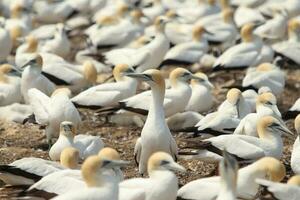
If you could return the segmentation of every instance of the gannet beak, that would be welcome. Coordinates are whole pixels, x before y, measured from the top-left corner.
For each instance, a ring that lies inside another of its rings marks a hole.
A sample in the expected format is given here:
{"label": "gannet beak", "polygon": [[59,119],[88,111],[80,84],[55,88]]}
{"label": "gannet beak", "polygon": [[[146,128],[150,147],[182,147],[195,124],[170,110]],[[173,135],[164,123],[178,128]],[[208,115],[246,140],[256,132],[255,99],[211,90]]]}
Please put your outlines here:
{"label": "gannet beak", "polygon": [[274,128],[279,131],[281,132],[286,136],[290,138],[292,138],[294,134],[284,125],[280,124],[278,126],[277,124]]}
{"label": "gannet beak", "polygon": [[30,60],[22,66],[21,65],[21,69],[22,69],[31,64],[32,64],[32,62],[34,61]]}
{"label": "gannet beak", "polygon": [[110,168],[119,167],[124,167],[128,165],[129,164],[131,163],[129,161],[119,160],[105,160],[106,164],[107,162],[106,167]]}
{"label": "gannet beak", "polygon": [[206,80],[205,83],[211,88],[215,88],[215,86],[208,80]]}
{"label": "gannet beak", "polygon": [[254,29],[264,24],[266,22],[255,22],[254,25]]}
{"label": "gannet beak", "polygon": [[186,169],[182,166],[175,162],[172,162],[168,164],[167,167],[169,170],[181,172],[186,172]]}
{"label": "gannet beak", "polygon": [[205,28],[204,29],[204,33],[208,34],[209,35],[215,35],[213,33],[209,31]]}
{"label": "gannet beak", "polygon": [[139,79],[145,81],[153,81],[152,77],[146,74],[140,73],[125,73],[125,75],[132,78]]}

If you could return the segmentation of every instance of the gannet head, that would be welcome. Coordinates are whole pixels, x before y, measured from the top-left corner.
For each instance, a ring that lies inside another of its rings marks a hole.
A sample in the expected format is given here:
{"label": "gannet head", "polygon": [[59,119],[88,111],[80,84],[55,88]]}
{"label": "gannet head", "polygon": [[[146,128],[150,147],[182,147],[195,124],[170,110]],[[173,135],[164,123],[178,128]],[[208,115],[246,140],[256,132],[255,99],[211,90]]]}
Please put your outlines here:
{"label": "gannet head", "polygon": [[190,81],[192,79],[200,80],[202,79],[197,76],[193,75],[191,72],[186,69],[182,68],[176,68],[171,72],[169,77],[172,87],[176,87],[180,82],[186,83]]}
{"label": "gannet head", "polygon": [[260,95],[264,93],[272,93],[272,91],[269,87],[265,86],[261,87],[260,87],[258,91],[259,96]]}
{"label": "gannet head", "polygon": [[78,168],[79,156],[79,151],[75,148],[71,147],[67,147],[61,152],[60,157],[60,161],[61,165],[67,168],[72,169],[76,169]]}
{"label": "gannet head", "polygon": [[68,121],[63,121],[62,123],[61,121],[60,128],[60,134],[66,136],[68,138],[73,138],[76,134],[76,128],[72,122]]}
{"label": "gannet head", "polygon": [[295,119],[294,125],[295,127],[296,132],[300,135],[300,115],[299,113]]}
{"label": "gannet head", "polygon": [[38,42],[37,38],[32,35],[30,35],[26,37],[26,42],[28,46],[26,50],[27,53],[32,53],[37,51],[38,43]]}
{"label": "gannet head", "polygon": [[219,172],[221,176],[222,180],[222,182],[226,182],[226,184],[230,184],[230,185],[234,190],[236,187],[237,181],[238,163],[235,158],[230,155],[225,149],[223,152],[223,159],[220,161],[219,166]]}
{"label": "gannet head", "polygon": [[170,23],[170,19],[168,17],[164,16],[158,16],[155,20],[154,24],[155,28],[158,32],[164,32],[165,28],[165,26],[169,21]]}
{"label": "gannet head", "polygon": [[61,87],[63,88],[59,88],[55,90],[54,91],[51,95],[52,98],[53,96],[62,94],[68,96],[70,98],[72,95],[72,93],[70,89],[68,88],[67,88]]}
{"label": "gannet head", "polygon": [[260,25],[261,24],[247,23],[249,24],[245,24],[241,29],[241,37],[244,43],[245,42],[252,42],[254,38],[253,33],[254,29]]}
{"label": "gannet head", "polygon": [[206,86],[211,89],[215,87],[214,86],[209,80],[206,74],[205,74],[201,72],[197,72],[197,73],[193,75],[198,77],[198,79],[192,79],[191,81],[191,85],[202,84],[205,86]]}
{"label": "gannet head", "polygon": [[176,163],[173,159],[168,153],[162,152],[157,152],[153,154],[152,154],[149,159],[148,162],[148,172],[150,175],[151,177],[151,173],[158,170],[163,171],[174,171],[185,172],[186,170],[184,167]]}
{"label": "gannet head", "polygon": [[8,81],[8,79],[6,75],[10,72],[12,71],[13,67],[9,64],[4,64],[0,66],[0,82],[3,83],[7,83]]}
{"label": "gannet head", "polygon": [[286,174],[286,170],[284,165],[278,160],[272,157],[264,157],[254,163],[257,167],[257,169],[266,172],[267,176],[266,178],[269,180],[276,182],[280,182],[285,176]]}
{"label": "gannet head", "polygon": [[170,9],[170,10],[167,11],[165,15],[167,18],[172,19],[176,18],[178,16],[175,10]]}
{"label": "gannet head", "polygon": [[113,74],[113,75],[116,81],[121,81],[126,80],[124,79],[127,74],[131,74],[135,72],[134,69],[126,64],[118,64],[114,67]]}
{"label": "gannet head", "polygon": [[17,25],[12,26],[9,31],[10,32],[10,36],[14,45],[16,46],[17,44],[18,38],[22,36],[22,27],[21,29],[20,25],[19,25],[15,24]]}
{"label": "gannet head", "polygon": [[116,15],[119,17],[123,17],[129,10],[129,6],[125,3],[121,3],[117,6]]}
{"label": "gannet head", "polygon": [[300,186],[300,175],[296,175],[292,177],[288,180],[287,184],[291,185]]}
{"label": "gannet head", "polygon": [[20,68],[23,68],[29,65],[30,65],[30,66],[40,70],[42,70],[43,62],[42,56],[39,54],[34,54],[30,60]]}
{"label": "gannet head", "polygon": [[11,18],[20,18],[22,13],[25,9],[21,3],[16,3],[12,4],[10,8]]}
{"label": "gannet head", "polygon": [[242,93],[239,89],[235,88],[230,89],[227,93],[227,96],[226,97],[227,101],[233,105],[237,105],[238,104],[241,97],[242,97]]}
{"label": "gannet head", "polygon": [[202,38],[202,36],[205,32],[206,33],[210,34],[211,33],[207,31],[204,27],[200,25],[197,25],[193,27],[193,31],[192,36],[194,41],[200,41]]}
{"label": "gannet head", "polygon": [[274,69],[274,65],[270,63],[263,63],[259,65],[256,69],[256,71],[264,72],[273,70]]}
{"label": "gannet head", "polygon": [[145,16],[143,12],[139,9],[135,9],[137,10],[132,10],[134,11],[130,12],[131,19],[132,18],[135,23],[139,23],[141,18]]}
{"label": "gannet head", "polygon": [[96,19],[96,25],[97,23],[98,27],[101,27],[101,25],[111,25],[116,24],[118,23],[118,19],[114,16],[100,16],[100,17]]}
{"label": "gannet head", "polygon": [[234,12],[233,10],[229,8],[225,8],[222,12],[223,21],[226,23],[232,23],[233,21]]}
{"label": "gannet head", "polygon": [[281,114],[277,107],[277,101],[275,96],[270,92],[265,92],[261,94],[257,97],[256,102],[256,107],[258,108],[260,106],[268,107],[269,108],[273,111],[279,116],[281,116]]}
{"label": "gannet head", "polygon": [[120,156],[118,152],[114,149],[109,147],[104,147],[106,148],[101,149],[98,154],[98,156],[99,156],[104,159],[116,160],[120,160]]}
{"label": "gannet head", "polygon": [[257,131],[260,138],[267,138],[271,136],[269,135],[279,135],[283,134],[287,136],[293,136],[293,133],[283,124],[278,120],[275,118],[271,116],[265,116],[258,120],[257,127]]}
{"label": "gannet head", "polygon": [[288,26],[288,31],[289,37],[293,36],[294,35],[300,34],[300,23],[299,21],[295,19],[291,19],[290,21],[289,19]]}
{"label": "gannet head", "polygon": [[83,73],[84,77],[89,83],[94,84],[96,83],[97,79],[97,71],[94,65],[91,61],[88,60],[83,63]]}
{"label": "gannet head", "polygon": [[106,169],[113,169],[113,168],[126,166],[129,162],[121,160],[113,160],[102,158],[98,156],[89,156],[84,162],[81,168],[81,170],[82,176],[86,183],[88,187],[98,187],[103,185],[104,183],[103,184],[102,172]]}

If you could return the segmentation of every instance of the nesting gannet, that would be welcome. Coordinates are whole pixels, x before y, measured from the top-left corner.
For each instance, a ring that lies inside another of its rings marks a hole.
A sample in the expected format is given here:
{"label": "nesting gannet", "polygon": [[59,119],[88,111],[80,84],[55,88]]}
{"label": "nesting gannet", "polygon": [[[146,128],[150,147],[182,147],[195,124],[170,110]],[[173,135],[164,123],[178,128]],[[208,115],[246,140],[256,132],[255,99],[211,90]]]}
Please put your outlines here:
{"label": "nesting gannet", "polygon": [[78,163],[79,159],[79,153],[76,149],[72,148],[67,148],[63,150],[61,155],[61,159],[60,163],[55,162],[46,160],[40,158],[30,157],[20,159],[13,162],[8,165],[0,165],[0,179],[8,185],[31,185],[48,175],[68,168],[71,169],[77,168]]}
{"label": "nesting gannet", "polygon": [[16,103],[12,103],[12,104],[5,106],[1,106],[0,109],[0,119],[18,123],[23,123],[23,122],[28,116],[32,114],[32,109],[30,105]]}
{"label": "nesting gannet", "polygon": [[[267,179],[278,182],[282,180],[286,174],[284,165],[278,160],[270,157],[265,157],[243,168],[239,169],[237,176],[237,197],[244,199],[254,199],[259,191],[259,185],[255,182],[257,178]],[[184,200],[212,200],[216,198],[220,190],[221,190],[220,177],[217,176],[213,177],[204,178],[192,181],[188,183],[184,186],[179,189],[178,193],[178,197]]]}
{"label": "nesting gannet", "polygon": [[197,156],[194,156],[202,159],[215,160],[215,159],[219,160],[221,158],[220,154],[220,150],[225,149],[230,153],[235,156],[240,160],[256,160],[260,158],[265,156],[269,156],[274,157],[279,159],[282,155],[283,151],[283,146],[282,135],[290,136],[294,134],[285,127],[280,121],[270,116],[262,117],[257,124],[257,127],[259,138],[251,136],[243,135],[223,135],[206,139],[202,141],[198,144],[195,142],[196,146],[198,145],[200,149]]}
{"label": "nesting gannet", "polygon": [[200,112],[198,113],[206,112],[210,110],[213,104],[213,96],[211,92],[214,87],[212,83],[208,80],[208,77],[203,73],[199,72],[194,75],[200,78],[198,79],[192,79],[191,81],[192,95],[185,109],[187,111],[191,111]]}
{"label": "nesting gannet", "polygon": [[38,40],[34,36],[30,35],[26,37],[24,43],[22,44],[16,49],[15,62],[18,67],[21,67],[25,65],[37,51],[38,45]]}
{"label": "nesting gannet", "polygon": [[279,200],[283,200],[287,199],[292,200],[296,200],[300,198],[300,176],[298,175],[294,175],[296,176],[291,177],[286,184],[282,183],[279,183],[261,179],[257,179],[256,182],[268,191],[272,196],[273,197]]}
{"label": "nesting gannet", "polygon": [[127,64],[132,67],[136,68],[137,72],[142,72],[148,69],[153,68],[157,68],[162,61],[170,46],[169,42],[164,32],[165,26],[168,21],[166,17],[159,16],[155,21],[156,32],[155,37],[150,43],[140,48],[136,49],[125,48],[121,49],[116,49],[108,52],[104,54],[108,64],[109,63],[114,65],[121,64]]}
{"label": "nesting gannet", "polygon": [[254,35],[253,32],[254,28],[258,25],[252,24],[254,23],[251,23],[244,25],[241,30],[242,43],[231,47],[224,52],[220,57],[218,57],[213,67],[214,70],[239,69],[251,66],[256,64],[255,62],[259,55],[262,47],[262,41],[259,37]]}
{"label": "nesting gannet", "polygon": [[0,21],[0,42],[1,46],[0,57],[0,62],[2,62],[6,61],[7,57],[10,55],[13,45],[11,38],[10,33],[9,31],[5,29],[5,21],[6,20],[2,19]]}
{"label": "nesting gannet", "polygon": [[[142,80],[146,82],[150,85],[152,94],[152,101],[151,101],[147,119],[141,133],[141,137],[137,141],[134,152],[136,162],[139,163],[139,171],[142,175],[146,172],[147,168],[147,162],[152,153],[158,151],[162,151],[167,152],[173,156],[175,159],[177,155],[177,145],[174,139],[171,134],[169,129],[165,121],[165,116],[163,106],[165,90],[165,82],[162,75],[160,71],[156,70],[148,70],[143,73],[137,73],[127,74],[127,76],[135,78]],[[186,75],[190,77],[190,74]]]}
{"label": "nesting gannet", "polygon": [[164,152],[156,152],[150,156],[148,163],[148,170],[149,178],[137,178],[129,179],[124,181],[119,184],[120,188],[123,188],[135,191],[141,189],[145,191],[145,199],[150,200],[175,200],[176,198],[178,187],[178,181],[176,176],[173,171],[185,172],[185,168],[178,164],[173,160],[172,156]]}
{"label": "nesting gannet", "polygon": [[64,58],[68,58],[66,57],[70,55],[69,54],[71,49],[71,45],[69,40],[66,34],[66,32],[65,28],[63,24],[58,24],[56,28],[56,31],[54,35],[54,38],[50,40],[45,42],[40,48],[39,46],[40,51],[43,52],[53,53],[60,56]]}
{"label": "nesting gannet", "polygon": [[22,72],[21,83],[21,92],[23,96],[26,103],[29,103],[28,91],[32,88],[36,88],[47,95],[53,94],[52,93],[55,89],[55,85],[45,77],[41,74],[43,63],[42,57],[38,54],[34,54],[31,58],[27,63],[22,66],[25,67],[24,71]]}
{"label": "nesting gannet", "polygon": [[81,135],[83,134],[76,135],[77,133],[76,128],[72,122],[64,121],[60,123],[60,131],[59,136],[56,142],[54,143],[49,152],[49,155],[51,159],[56,161],[60,159],[61,152],[67,147],[73,147],[77,149],[78,149],[81,158],[84,159],[91,155],[96,155],[99,151],[101,149],[104,147],[104,144],[100,137],[96,136],[86,135]]}
{"label": "nesting gannet", "polygon": [[253,136],[257,136],[257,124],[260,119],[265,116],[274,116],[272,117],[279,119],[277,120],[281,120],[281,114],[278,109],[277,106],[277,102],[276,98],[272,93],[268,92],[262,94],[257,97],[256,104],[256,113],[251,113],[245,116],[241,121],[237,127],[234,132],[234,134],[245,135]]}
{"label": "nesting gannet", "polygon": [[51,97],[49,97],[42,92],[37,89],[33,88],[28,91],[29,102],[32,107],[34,115],[36,120],[39,124],[46,125],[46,128],[45,132],[48,144],[51,145],[52,136],[53,137],[57,136],[59,132],[60,123],[64,121],[68,121],[73,122],[75,127],[78,127],[81,122],[81,118],[77,110],[69,98],[71,94],[70,90],[66,88],[61,88],[54,91]]}
{"label": "nesting gannet", "polygon": [[293,148],[291,155],[291,165],[292,169],[295,174],[300,174],[300,158],[299,154],[300,150],[300,136],[299,138],[300,132],[300,113],[295,119],[294,126],[295,124],[295,129],[298,135],[294,143]]}
{"label": "nesting gannet", "polygon": [[136,93],[137,85],[137,80],[133,79],[126,76],[127,73],[132,73],[135,71],[127,65],[121,64],[115,66],[113,73],[116,83],[106,83],[92,87],[82,92],[76,96],[71,99],[74,104],[78,107],[97,108],[112,106],[116,105],[119,101],[134,95]]}
{"label": "nesting gannet", "polygon": [[190,42],[182,43],[175,46],[168,51],[164,58],[164,60],[160,65],[160,66],[181,64],[188,65],[192,64],[197,63],[208,50],[208,45],[207,40],[203,37],[202,36],[205,31],[204,27],[200,26],[195,26],[193,32],[193,40]]}
{"label": "nesting gannet", "polygon": [[283,114],[282,118],[286,120],[289,119],[295,118],[299,113],[300,115],[300,99],[299,97],[290,109],[289,107],[289,110],[284,113]]}
{"label": "nesting gannet", "polygon": [[13,103],[17,103],[21,102],[22,98],[21,89],[20,90],[21,84],[21,80],[20,78],[16,76],[11,76],[7,74],[14,68],[12,66],[8,64],[3,64],[5,65],[0,66],[0,106],[4,106],[9,105]]}

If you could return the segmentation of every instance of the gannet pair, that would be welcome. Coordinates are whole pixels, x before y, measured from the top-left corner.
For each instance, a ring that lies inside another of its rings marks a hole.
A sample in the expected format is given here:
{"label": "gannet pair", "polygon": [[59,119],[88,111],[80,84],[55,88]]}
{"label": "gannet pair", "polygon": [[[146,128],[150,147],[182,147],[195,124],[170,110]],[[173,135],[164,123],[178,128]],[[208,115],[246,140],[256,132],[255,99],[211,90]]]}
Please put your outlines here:
{"label": "gannet pair", "polygon": [[49,156],[52,160],[56,161],[60,159],[61,152],[67,147],[73,147],[79,150],[80,158],[84,159],[88,157],[89,156],[97,154],[104,146],[104,144],[100,137],[97,136],[85,135],[82,134],[76,135],[77,133],[76,128],[72,122],[65,121],[60,124],[60,129],[59,136],[57,140],[50,149],[49,152]]}
{"label": "gannet pair", "polygon": [[[238,170],[237,175],[237,179],[236,190],[238,198],[247,199],[254,199],[259,191],[259,184],[256,183],[256,179],[258,178],[270,180],[278,182],[282,180],[286,174],[285,168],[283,164],[278,160],[274,158],[269,157],[265,157],[257,161],[252,164]],[[222,187],[221,184],[221,177],[217,176],[213,177],[204,178],[192,181],[188,183],[178,190],[178,197],[184,200],[211,200],[216,199]]]}

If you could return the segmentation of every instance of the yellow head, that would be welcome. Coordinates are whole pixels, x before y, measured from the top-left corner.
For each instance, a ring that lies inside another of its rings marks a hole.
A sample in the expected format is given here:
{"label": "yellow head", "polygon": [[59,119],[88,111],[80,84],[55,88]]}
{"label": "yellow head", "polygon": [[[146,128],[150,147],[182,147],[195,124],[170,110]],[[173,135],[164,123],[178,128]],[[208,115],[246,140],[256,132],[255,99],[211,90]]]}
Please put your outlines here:
{"label": "yellow head", "polygon": [[171,9],[167,11],[165,15],[167,17],[170,19],[172,19],[176,17],[177,15],[177,13],[175,12],[176,11]]}
{"label": "yellow head", "polygon": [[193,33],[192,36],[194,41],[200,41],[204,32],[205,32],[205,28],[203,26],[199,25],[197,27],[196,25],[193,29]]}
{"label": "yellow head", "polygon": [[294,35],[296,32],[296,34],[300,32],[300,25],[299,21],[295,19],[291,19],[288,24],[288,32],[289,36]]}
{"label": "yellow head", "polygon": [[192,87],[194,85],[200,84],[199,83],[204,85],[211,89],[214,88],[213,84],[209,81],[207,75],[201,72],[197,72],[197,73],[193,75],[196,77],[198,77],[198,79],[193,79],[192,78],[191,83]]}
{"label": "yellow head", "polygon": [[233,18],[234,12],[232,9],[228,8],[227,8],[223,10],[222,14],[223,20],[225,23],[229,23],[233,22]]}
{"label": "yellow head", "polygon": [[3,83],[7,83],[8,81],[8,79],[7,74],[14,68],[9,64],[4,64],[0,66],[0,82]]}
{"label": "yellow head", "polygon": [[130,14],[132,18],[135,23],[139,23],[141,18],[144,17],[144,13],[140,10],[137,9],[137,10],[132,11]]}
{"label": "yellow head", "polygon": [[23,10],[23,6],[19,3],[16,3],[12,5],[10,9],[11,17],[12,18],[16,18],[14,19],[19,18],[21,17],[21,14]]}
{"label": "yellow head", "polygon": [[259,65],[256,69],[256,71],[264,72],[273,70],[274,66],[270,63],[263,63]]}
{"label": "yellow head", "polygon": [[288,136],[294,135],[293,134],[293,133],[287,129],[287,127],[280,122],[280,121],[275,118],[271,116],[266,116],[259,119],[259,120],[257,124],[257,131],[260,138],[265,139],[266,139],[272,136],[273,135],[279,135],[284,134]]}
{"label": "yellow head", "polygon": [[291,185],[300,186],[300,175],[296,175],[292,177],[288,180],[287,184]]}
{"label": "yellow head", "polygon": [[220,0],[220,2],[222,10],[228,8],[230,8],[230,0]]}
{"label": "yellow head", "polygon": [[28,45],[26,52],[29,53],[33,53],[37,51],[38,43],[38,41],[34,36],[30,35],[26,37],[26,42]]}
{"label": "yellow head", "polygon": [[172,87],[176,87],[178,84],[178,82],[187,82],[191,80],[192,76],[191,71],[190,73],[187,69],[181,68],[177,68],[175,69],[171,72],[169,77],[170,81]]}
{"label": "yellow head", "polygon": [[166,24],[169,22],[169,18],[164,16],[159,16],[155,19],[154,24],[155,27],[158,32],[164,32]]}
{"label": "yellow head", "polygon": [[96,19],[96,23],[99,25],[110,25],[117,24],[119,20],[114,16],[101,16],[100,18]]}
{"label": "yellow head", "polygon": [[257,165],[258,170],[262,170],[262,171],[266,172],[267,176],[268,179],[275,182],[279,182],[284,178],[286,174],[286,170],[284,165],[278,160],[272,157],[265,157],[255,162],[256,167]]}
{"label": "yellow head", "polygon": [[70,89],[68,88],[59,88],[55,90],[51,95],[52,98],[53,96],[62,94],[66,95],[70,98],[72,95],[72,93]]}
{"label": "yellow head", "polygon": [[121,81],[125,80],[125,77],[126,73],[134,73],[134,69],[130,67],[126,64],[119,64],[117,65],[116,65],[113,71],[113,75],[116,81]]}
{"label": "yellow head", "polygon": [[61,165],[62,165],[67,168],[72,169],[77,169],[78,167],[79,155],[79,151],[76,149],[72,147],[66,147],[61,153],[60,157],[60,161]]}
{"label": "yellow head", "polygon": [[84,68],[83,74],[85,78],[89,83],[94,84],[96,83],[97,79],[97,71],[94,65],[91,61],[85,61],[83,65],[83,70]]}
{"label": "yellow head", "polygon": [[73,138],[76,134],[77,131],[76,128],[72,122],[68,121],[63,121],[62,123],[61,121],[60,128],[60,134],[65,136],[69,138]]}
{"label": "yellow head", "polygon": [[216,3],[216,1],[214,0],[207,0],[208,4],[212,6],[214,6]]}
{"label": "yellow head", "polygon": [[267,93],[263,93],[258,96],[256,100],[256,104],[259,105],[276,105],[277,103],[276,97],[270,92],[265,92]]}
{"label": "yellow head", "polygon": [[123,17],[129,10],[129,8],[127,4],[123,3],[119,4],[117,7],[117,11],[116,15],[120,17]]}
{"label": "yellow head", "polygon": [[120,160],[120,156],[118,152],[114,149],[109,147],[104,147],[106,148],[101,149],[98,154],[98,156],[104,159],[115,160]]}
{"label": "yellow head", "polygon": [[12,40],[14,46],[15,48],[18,42],[17,41],[18,38],[22,36],[22,28],[18,25],[13,26],[10,30],[10,36]]}
{"label": "yellow head", "polygon": [[246,24],[242,27],[241,32],[241,37],[244,43],[245,42],[252,42],[253,40],[253,31],[255,27],[256,26],[252,23],[247,23],[249,24]]}
{"label": "yellow head", "polygon": [[227,92],[227,96],[226,97],[227,101],[234,105],[236,105],[241,97],[242,96],[242,92],[238,89],[237,88],[233,88],[231,89]]}

